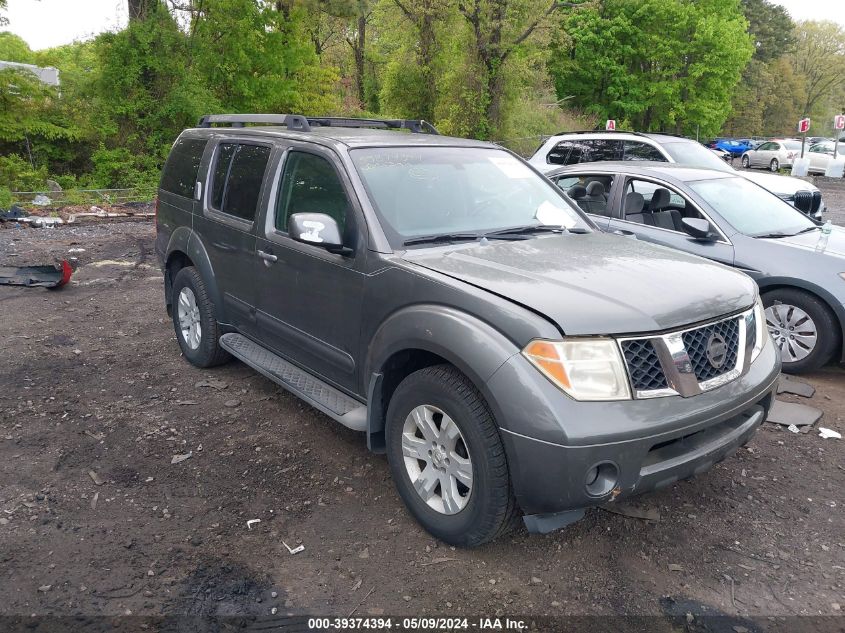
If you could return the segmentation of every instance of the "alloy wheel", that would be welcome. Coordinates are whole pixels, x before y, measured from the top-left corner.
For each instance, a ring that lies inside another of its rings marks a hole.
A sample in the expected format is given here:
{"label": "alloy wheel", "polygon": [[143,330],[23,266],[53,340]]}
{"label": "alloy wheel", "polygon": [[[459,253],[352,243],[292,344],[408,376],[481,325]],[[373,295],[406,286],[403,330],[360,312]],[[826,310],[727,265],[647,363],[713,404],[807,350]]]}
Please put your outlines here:
{"label": "alloy wheel", "polygon": [[180,329],[183,339],[190,349],[194,350],[198,348],[200,344],[202,333],[200,314],[195,295],[191,288],[185,287],[180,290],[177,305],[177,313]]}
{"label": "alloy wheel", "polygon": [[465,508],[470,498],[473,484],[473,466],[464,437],[454,420],[440,409],[432,405],[421,405],[414,408],[407,416],[402,430],[402,447],[405,468],[412,484],[418,495],[429,507],[442,514],[451,515],[456,514]]}
{"label": "alloy wheel", "polygon": [[779,163],[777,159],[773,159],[770,164],[770,170],[773,172],[777,172],[779,169]]}
{"label": "alloy wheel", "polygon": [[773,340],[780,350],[782,362],[787,363],[801,361],[812,353],[818,343],[818,334],[816,325],[809,315],[802,309],[792,305],[779,303],[765,309],[767,326]]}

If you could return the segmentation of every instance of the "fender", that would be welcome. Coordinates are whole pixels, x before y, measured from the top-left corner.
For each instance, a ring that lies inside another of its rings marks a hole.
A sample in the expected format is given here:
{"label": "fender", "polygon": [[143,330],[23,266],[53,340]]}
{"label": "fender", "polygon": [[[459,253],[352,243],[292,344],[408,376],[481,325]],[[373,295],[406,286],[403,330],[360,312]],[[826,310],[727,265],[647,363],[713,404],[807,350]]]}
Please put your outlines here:
{"label": "fender", "polygon": [[[762,294],[769,290],[777,288],[793,288],[805,291],[816,296],[828,306],[834,314],[839,324],[841,336],[840,341],[845,342],[845,307],[835,296],[825,289],[800,278],[780,276],[782,277],[768,277],[757,281]],[[842,344],[840,354],[840,362],[845,362],[845,344]]]}
{"label": "fender", "polygon": [[367,380],[368,410],[368,445],[375,451],[380,443],[373,436],[382,432],[384,427],[384,412],[381,406],[382,368],[393,354],[406,350],[421,350],[436,354],[454,365],[470,379],[486,398],[495,412],[497,408],[487,392],[486,382],[510,357],[519,352],[518,346],[497,330],[479,318],[457,309],[435,304],[418,304],[400,310],[390,315],[377,330],[370,342],[364,376]]}
{"label": "fender", "polygon": [[[180,226],[171,234],[166,253],[165,262],[169,260],[172,253],[178,251],[186,254],[200,273],[206,286],[207,291],[218,312],[218,317],[225,316],[219,312],[224,309],[222,298],[208,254],[200,238],[188,226]],[[170,289],[172,282],[165,271],[165,284],[168,306],[170,305]]]}

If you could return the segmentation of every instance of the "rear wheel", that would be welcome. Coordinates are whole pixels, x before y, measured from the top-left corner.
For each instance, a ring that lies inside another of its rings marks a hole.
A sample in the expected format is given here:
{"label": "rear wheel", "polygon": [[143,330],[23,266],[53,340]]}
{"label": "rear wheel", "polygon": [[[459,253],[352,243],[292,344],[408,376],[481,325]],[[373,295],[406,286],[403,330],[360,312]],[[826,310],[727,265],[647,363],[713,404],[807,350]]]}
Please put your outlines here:
{"label": "rear wheel", "polygon": [[172,314],[174,326],[180,347],[185,357],[195,366],[205,368],[225,363],[232,357],[219,346],[219,326],[216,318],[215,307],[208,295],[203,279],[194,266],[181,269],[174,279],[172,289]]}
{"label": "rear wheel", "polygon": [[768,329],[776,346],[780,350],[784,373],[799,373],[818,369],[831,359],[840,344],[839,325],[831,311],[816,297],[800,290],[787,288],[774,290],[763,295]]}
{"label": "rear wheel", "polygon": [[413,516],[431,534],[452,545],[470,547],[483,544],[509,531],[515,524],[518,516],[503,446],[494,419],[483,397],[466,377],[450,365],[438,365],[420,370],[408,376],[396,389],[388,407],[386,428],[387,454],[394,482],[401,497]]}
{"label": "rear wheel", "polygon": [[741,159],[741,166],[746,169],[748,169],[750,165],[750,160],[748,156],[747,155],[743,155]]}
{"label": "rear wheel", "polygon": [[769,167],[771,172],[778,172],[780,168],[779,161],[776,159],[772,159],[772,160]]}

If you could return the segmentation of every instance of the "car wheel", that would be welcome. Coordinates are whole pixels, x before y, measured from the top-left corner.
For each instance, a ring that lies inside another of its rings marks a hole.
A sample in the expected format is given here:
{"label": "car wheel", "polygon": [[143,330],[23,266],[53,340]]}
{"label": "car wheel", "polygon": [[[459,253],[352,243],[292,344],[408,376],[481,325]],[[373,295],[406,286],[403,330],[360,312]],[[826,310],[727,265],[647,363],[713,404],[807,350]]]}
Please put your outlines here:
{"label": "car wheel", "polygon": [[750,165],[750,161],[748,156],[747,155],[743,155],[741,159],[741,166],[746,169],[748,169]]}
{"label": "car wheel", "polygon": [[779,161],[776,159],[772,159],[772,160],[769,167],[771,172],[778,172],[780,168]]}
{"label": "car wheel", "polygon": [[504,448],[493,416],[482,396],[466,377],[451,365],[439,365],[422,369],[406,377],[396,389],[388,406],[386,425],[387,456],[398,493],[416,520],[434,536],[452,545],[466,547],[478,546],[510,531],[518,520],[518,511],[510,480]]}
{"label": "car wheel", "polygon": [[209,298],[203,279],[194,267],[186,267],[181,269],[174,279],[172,289],[172,316],[178,342],[185,357],[195,366],[205,368],[221,364],[227,362],[231,357],[219,344],[220,333],[213,302]]}
{"label": "car wheel", "polygon": [[803,291],[789,288],[774,290],[763,295],[768,330],[776,346],[780,349],[783,371],[789,373],[800,373],[818,369],[829,361],[840,345],[840,329],[835,317],[826,305],[816,297]]}

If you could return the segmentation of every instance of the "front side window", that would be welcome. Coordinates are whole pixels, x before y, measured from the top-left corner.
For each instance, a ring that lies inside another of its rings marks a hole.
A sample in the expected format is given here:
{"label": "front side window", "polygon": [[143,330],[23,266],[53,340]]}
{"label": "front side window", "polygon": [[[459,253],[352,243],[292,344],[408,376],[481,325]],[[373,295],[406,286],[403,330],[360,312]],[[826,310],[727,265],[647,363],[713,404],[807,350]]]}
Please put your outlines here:
{"label": "front side window", "polygon": [[552,225],[589,227],[589,223],[573,207],[559,189],[544,179],[517,158],[503,150],[479,147],[383,147],[352,149],[350,155],[389,239],[396,245],[411,237],[455,233],[480,234],[484,232],[523,226]]}
{"label": "front side window", "polygon": [[733,177],[691,182],[689,186],[739,232],[752,237],[767,235],[790,235],[815,228],[816,224],[800,211],[767,190],[741,177]]}
{"label": "front side window", "polygon": [[211,194],[211,208],[244,220],[253,221],[256,214],[263,177],[269,160],[270,147],[258,145],[226,143],[219,145],[214,167]]}
{"label": "front side window", "polygon": [[286,232],[290,216],[296,213],[320,213],[328,215],[337,222],[341,235],[343,235],[349,211],[349,202],[339,177],[333,165],[326,159],[314,154],[292,150],[285,159],[284,170],[275,211],[275,227],[278,231]]}
{"label": "front side window", "polygon": [[188,198],[193,198],[197,179],[198,170],[207,141],[203,139],[192,139],[180,138],[175,143],[164,167],[160,186],[162,190]]}
{"label": "front side window", "polygon": [[631,178],[626,185],[624,199],[625,220],[680,233],[684,233],[682,219],[687,218],[703,218],[700,212],[677,191],[661,183]]}

